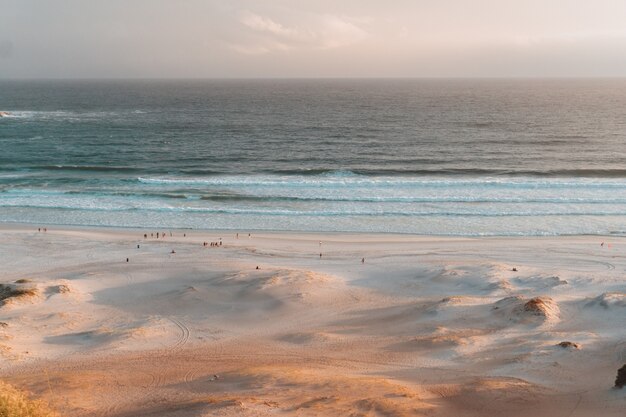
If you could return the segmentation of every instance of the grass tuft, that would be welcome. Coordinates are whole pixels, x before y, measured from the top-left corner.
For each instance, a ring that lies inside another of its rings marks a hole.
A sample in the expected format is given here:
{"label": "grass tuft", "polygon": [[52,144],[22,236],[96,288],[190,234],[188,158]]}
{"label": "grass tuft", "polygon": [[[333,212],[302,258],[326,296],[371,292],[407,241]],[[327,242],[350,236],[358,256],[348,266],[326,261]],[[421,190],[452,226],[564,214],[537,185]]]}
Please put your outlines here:
{"label": "grass tuft", "polygon": [[14,298],[18,298],[36,296],[38,292],[36,288],[21,288],[10,285],[6,285],[0,284],[0,305],[5,303],[8,300]]}
{"label": "grass tuft", "polygon": [[0,417],[58,417],[58,414],[51,410],[41,401],[29,399],[26,394],[16,389],[10,385],[0,381]]}

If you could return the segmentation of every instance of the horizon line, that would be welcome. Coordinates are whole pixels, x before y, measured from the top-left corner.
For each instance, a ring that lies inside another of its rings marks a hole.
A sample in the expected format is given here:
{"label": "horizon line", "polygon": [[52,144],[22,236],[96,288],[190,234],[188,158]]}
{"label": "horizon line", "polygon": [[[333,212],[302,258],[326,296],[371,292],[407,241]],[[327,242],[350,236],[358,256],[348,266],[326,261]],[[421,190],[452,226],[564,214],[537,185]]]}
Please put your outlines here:
{"label": "horizon line", "polygon": [[5,81],[143,81],[231,81],[278,80],[613,80],[626,79],[626,75],[602,76],[568,76],[563,76],[379,76],[333,76],[311,77],[290,76],[262,77],[0,77],[0,82]]}

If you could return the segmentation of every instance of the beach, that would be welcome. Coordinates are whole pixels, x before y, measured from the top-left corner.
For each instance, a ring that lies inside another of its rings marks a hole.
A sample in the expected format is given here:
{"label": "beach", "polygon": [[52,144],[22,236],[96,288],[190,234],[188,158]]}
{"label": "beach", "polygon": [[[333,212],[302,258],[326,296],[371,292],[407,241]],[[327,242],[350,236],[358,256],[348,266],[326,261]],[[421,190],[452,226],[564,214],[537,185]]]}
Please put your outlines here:
{"label": "beach", "polygon": [[268,415],[437,416],[533,415],[538,416],[622,416],[626,407],[626,391],[613,388],[618,369],[626,363],[626,239],[614,236],[504,237],[449,237],[385,234],[220,231],[53,227],[4,224],[0,229],[0,254],[3,261],[0,319],[0,378],[47,401],[65,416],[264,416]]}

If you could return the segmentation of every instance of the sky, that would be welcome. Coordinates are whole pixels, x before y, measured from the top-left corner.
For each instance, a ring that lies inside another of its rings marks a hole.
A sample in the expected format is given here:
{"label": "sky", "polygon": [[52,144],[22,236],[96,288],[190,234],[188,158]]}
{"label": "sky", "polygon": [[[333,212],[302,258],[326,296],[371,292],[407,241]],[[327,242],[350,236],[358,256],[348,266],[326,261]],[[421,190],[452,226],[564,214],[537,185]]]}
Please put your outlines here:
{"label": "sky", "polygon": [[248,0],[0,0],[0,78],[187,78],[348,77],[626,77],[626,0]]}

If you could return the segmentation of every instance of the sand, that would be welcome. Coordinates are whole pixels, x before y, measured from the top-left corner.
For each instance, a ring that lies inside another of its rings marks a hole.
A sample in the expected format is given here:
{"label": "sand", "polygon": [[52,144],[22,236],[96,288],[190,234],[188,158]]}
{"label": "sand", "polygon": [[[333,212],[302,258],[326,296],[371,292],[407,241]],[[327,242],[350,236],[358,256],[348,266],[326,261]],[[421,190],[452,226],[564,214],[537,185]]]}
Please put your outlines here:
{"label": "sand", "polygon": [[[589,236],[538,238],[450,238],[384,235],[273,233],[222,232],[174,230],[164,238],[143,238],[144,230],[49,228],[45,233],[27,225],[0,227],[0,256],[3,262],[0,285],[0,378],[41,397],[67,416],[529,416],[625,416],[626,389],[612,389],[619,368],[626,364],[626,238]],[[222,247],[203,247],[222,238]]]}

